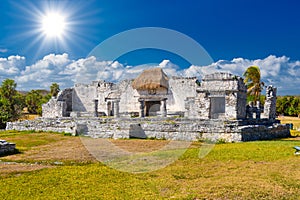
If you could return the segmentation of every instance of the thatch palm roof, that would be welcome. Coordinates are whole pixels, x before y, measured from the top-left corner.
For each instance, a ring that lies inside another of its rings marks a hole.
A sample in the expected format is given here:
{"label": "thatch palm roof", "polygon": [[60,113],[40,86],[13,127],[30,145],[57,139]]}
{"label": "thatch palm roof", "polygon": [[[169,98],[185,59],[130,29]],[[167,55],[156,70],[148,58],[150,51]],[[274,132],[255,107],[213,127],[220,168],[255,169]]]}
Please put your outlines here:
{"label": "thatch palm roof", "polygon": [[152,89],[156,89],[160,87],[164,87],[164,88],[168,89],[169,85],[168,84],[168,77],[161,68],[153,68],[145,70],[133,81],[132,86],[135,89],[143,89],[147,90]]}

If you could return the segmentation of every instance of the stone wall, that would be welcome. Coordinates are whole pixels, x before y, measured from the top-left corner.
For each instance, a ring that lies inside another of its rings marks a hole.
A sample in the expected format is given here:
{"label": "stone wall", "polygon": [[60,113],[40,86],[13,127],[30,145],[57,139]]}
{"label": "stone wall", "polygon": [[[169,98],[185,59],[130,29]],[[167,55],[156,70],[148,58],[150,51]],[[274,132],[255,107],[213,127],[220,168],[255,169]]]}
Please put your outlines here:
{"label": "stone wall", "polygon": [[62,101],[58,100],[54,97],[52,97],[47,103],[42,105],[42,116],[44,117],[55,118],[59,117],[63,117],[67,115],[67,106],[66,101]]}
{"label": "stone wall", "polygon": [[[80,84],[82,83],[75,84],[74,88],[68,88],[61,91],[55,99],[51,99],[48,103],[43,106],[43,117],[49,118],[58,117],[67,117],[71,115],[74,116],[94,116],[95,111],[100,116],[109,116],[113,115],[114,105],[115,100],[119,102],[119,112],[120,116],[129,116],[140,112],[140,104],[139,99],[142,98],[147,97],[155,99],[163,98],[167,98],[166,103],[166,107],[168,115],[183,115],[185,107],[185,99],[189,97],[196,97],[196,88],[197,86],[195,77],[190,78],[180,77],[171,77],[169,80],[169,89],[163,88],[161,90],[157,89],[155,94],[149,94],[149,90],[142,91],[138,91],[132,88],[132,80],[124,80],[117,84],[103,81],[95,81],[90,84]],[[96,106],[94,101],[98,101]]]}
{"label": "stone wall", "polygon": [[97,86],[99,85],[95,82],[91,83],[93,84],[75,84],[74,90],[72,96],[72,111],[75,112],[94,112],[95,108],[94,100],[97,98]]}
{"label": "stone wall", "polygon": [[77,124],[75,120],[71,118],[67,117],[65,118],[40,118],[33,120],[26,120],[18,122],[8,122],[6,128],[6,130],[10,130],[29,131],[27,130],[44,131],[63,132],[70,133],[74,135],[76,135],[76,128]]}
{"label": "stone wall", "polygon": [[207,75],[203,78],[200,86],[196,90],[198,94],[193,98],[189,98],[186,102],[186,107],[187,111],[185,116],[188,118],[211,119],[244,119],[246,116],[246,87],[244,83],[242,78],[228,73],[215,73]]}
{"label": "stone wall", "polygon": [[115,93],[116,91],[116,86],[115,84],[103,81],[99,81],[94,83],[94,87],[96,88],[96,92],[95,99],[99,100],[98,101],[97,109],[99,114],[102,115],[109,115],[107,107],[107,103],[106,99],[111,93]]}
{"label": "stone wall", "polygon": [[276,117],[276,98],[277,88],[270,85],[270,86],[267,87],[266,92],[266,98],[264,107],[264,111],[263,116],[266,118],[271,119],[275,119]]}
{"label": "stone wall", "polygon": [[82,118],[65,118],[51,119],[41,118],[33,121],[11,122],[7,124],[7,130],[38,130],[45,131],[66,132],[74,134],[72,135],[80,134],[96,138],[128,138],[132,137],[165,139],[170,140],[184,140],[189,141],[204,140],[208,139],[213,141],[224,140],[228,142],[250,141],[254,140],[269,139],[281,137],[290,137],[289,125],[283,125],[278,123],[278,121],[260,120],[204,120],[189,120],[182,118],[118,118]]}
{"label": "stone wall", "polygon": [[185,110],[185,100],[190,97],[195,97],[196,93],[197,83],[196,84],[197,78],[195,77],[189,77],[191,78],[185,77],[171,77],[169,80],[169,89],[167,97],[167,112],[171,113],[173,112],[180,111],[184,112]]}
{"label": "stone wall", "polygon": [[120,101],[119,105],[120,109],[120,114],[124,116],[128,115],[128,113],[132,113],[136,112],[137,113],[139,112],[140,104],[138,100],[139,96],[137,90],[133,89],[131,85],[132,84],[132,80],[124,80],[118,84],[118,88],[120,95]]}
{"label": "stone wall", "polygon": [[70,116],[70,112],[72,111],[72,102],[73,88],[67,88],[65,89],[60,91],[57,96],[57,101],[62,101],[66,102],[66,112],[64,116],[64,117],[66,116]]}

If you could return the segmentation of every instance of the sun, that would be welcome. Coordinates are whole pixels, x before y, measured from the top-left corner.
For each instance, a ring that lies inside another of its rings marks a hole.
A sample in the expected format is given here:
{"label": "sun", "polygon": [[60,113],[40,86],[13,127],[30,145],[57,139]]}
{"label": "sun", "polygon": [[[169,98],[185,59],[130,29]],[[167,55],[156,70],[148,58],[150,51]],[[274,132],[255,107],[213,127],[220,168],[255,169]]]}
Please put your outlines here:
{"label": "sun", "polygon": [[43,26],[41,28],[43,33],[48,37],[60,37],[63,35],[66,28],[66,23],[65,18],[62,14],[58,13],[48,13],[47,15],[43,16],[41,25]]}

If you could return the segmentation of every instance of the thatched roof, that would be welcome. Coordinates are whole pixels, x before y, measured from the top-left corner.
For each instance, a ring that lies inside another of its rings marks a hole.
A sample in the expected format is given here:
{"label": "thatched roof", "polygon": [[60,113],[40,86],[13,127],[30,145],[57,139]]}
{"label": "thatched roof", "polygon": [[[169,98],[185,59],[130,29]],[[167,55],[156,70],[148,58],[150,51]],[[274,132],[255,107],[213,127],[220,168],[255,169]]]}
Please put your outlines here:
{"label": "thatched roof", "polygon": [[156,89],[160,87],[164,87],[164,88],[168,89],[169,85],[168,84],[168,78],[161,68],[153,68],[145,70],[133,81],[132,86],[135,89],[143,89],[147,90],[152,89]]}

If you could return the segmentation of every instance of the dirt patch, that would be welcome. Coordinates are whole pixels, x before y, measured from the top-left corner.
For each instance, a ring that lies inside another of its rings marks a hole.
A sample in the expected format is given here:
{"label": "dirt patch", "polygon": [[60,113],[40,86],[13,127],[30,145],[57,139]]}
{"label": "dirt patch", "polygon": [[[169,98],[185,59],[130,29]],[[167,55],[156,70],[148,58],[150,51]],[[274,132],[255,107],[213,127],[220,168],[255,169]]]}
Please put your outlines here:
{"label": "dirt patch", "polygon": [[122,149],[131,152],[150,152],[161,149],[162,148],[170,142],[171,141],[163,140],[141,140],[135,139],[137,140],[111,140],[112,143]]}
{"label": "dirt patch", "polygon": [[295,141],[300,141],[300,137],[290,137],[292,138],[287,138],[281,140]]}
{"label": "dirt patch", "polygon": [[18,175],[21,173],[38,170],[46,168],[51,168],[55,166],[37,164],[20,163],[10,162],[0,162],[0,176],[4,177],[5,176],[12,174]]}
{"label": "dirt patch", "polygon": [[[70,137],[70,138],[45,145],[42,145],[34,147],[30,150],[24,152],[24,153],[7,156],[5,158],[6,160],[17,161],[61,161],[90,162],[96,162],[96,160],[85,147],[79,137]],[[150,152],[161,149],[171,141],[163,140],[140,140],[109,140],[113,144],[124,150],[131,152]]]}
{"label": "dirt patch", "polygon": [[30,150],[23,152],[25,153],[13,155],[5,157],[8,160],[13,160],[17,161],[17,160],[40,161],[64,161],[87,162],[92,162],[96,160],[89,154],[89,153],[86,149],[81,142],[80,138],[76,137],[70,137],[68,139],[51,143],[50,144],[34,147]]}

